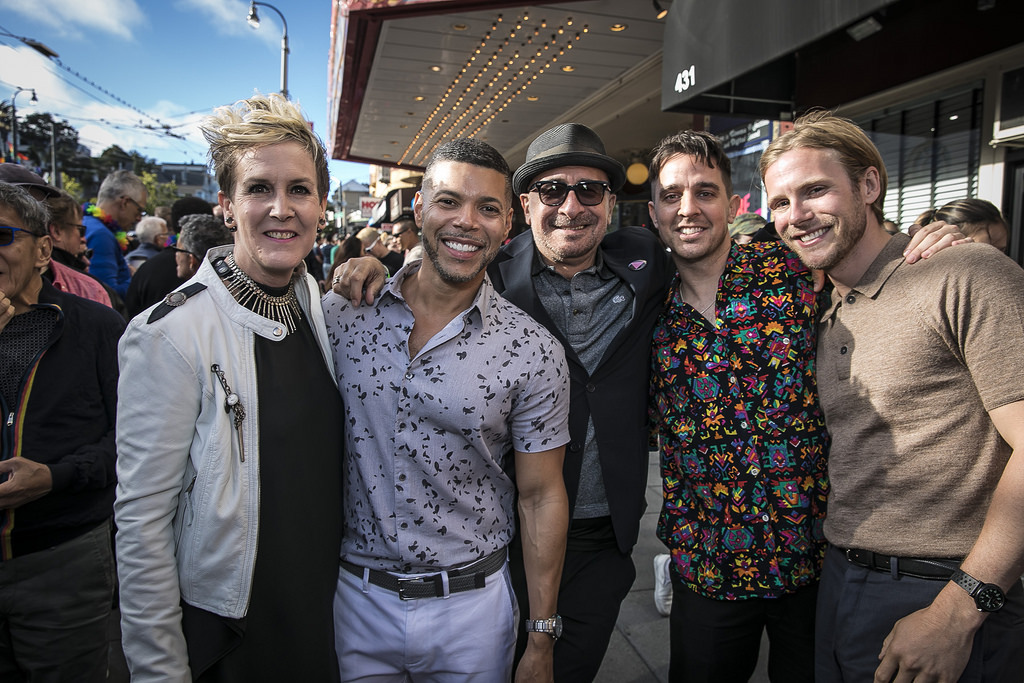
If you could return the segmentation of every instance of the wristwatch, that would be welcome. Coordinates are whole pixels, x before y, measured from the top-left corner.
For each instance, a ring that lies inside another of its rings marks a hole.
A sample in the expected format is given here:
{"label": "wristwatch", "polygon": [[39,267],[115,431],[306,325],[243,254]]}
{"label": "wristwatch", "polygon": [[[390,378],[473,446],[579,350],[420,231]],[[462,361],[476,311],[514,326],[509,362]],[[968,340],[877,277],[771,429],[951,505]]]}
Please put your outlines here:
{"label": "wristwatch", "polygon": [[525,628],[527,632],[535,632],[546,633],[551,636],[553,640],[557,640],[562,634],[562,619],[560,615],[556,614],[550,618],[535,620],[525,619]]}
{"label": "wristwatch", "polygon": [[956,569],[950,579],[966,591],[974,600],[978,611],[995,612],[1002,608],[1006,600],[1005,595],[998,585],[981,582],[960,569]]}

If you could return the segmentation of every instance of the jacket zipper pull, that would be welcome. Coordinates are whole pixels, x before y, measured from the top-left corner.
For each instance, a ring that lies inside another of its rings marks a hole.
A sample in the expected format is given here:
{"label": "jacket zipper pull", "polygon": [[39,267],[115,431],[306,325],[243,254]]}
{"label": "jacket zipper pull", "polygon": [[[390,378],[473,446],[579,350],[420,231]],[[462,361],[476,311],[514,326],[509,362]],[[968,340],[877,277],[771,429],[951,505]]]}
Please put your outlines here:
{"label": "jacket zipper pull", "polygon": [[14,412],[10,412],[7,418],[6,422],[6,426],[9,427],[13,425],[14,421],[14,416],[15,418]]}

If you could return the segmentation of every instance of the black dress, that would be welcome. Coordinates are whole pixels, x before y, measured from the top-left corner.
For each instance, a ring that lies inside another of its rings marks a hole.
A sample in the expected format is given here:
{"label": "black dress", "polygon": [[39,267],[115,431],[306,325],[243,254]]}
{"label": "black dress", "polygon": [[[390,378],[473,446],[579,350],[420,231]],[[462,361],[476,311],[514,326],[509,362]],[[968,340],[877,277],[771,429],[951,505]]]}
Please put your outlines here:
{"label": "black dress", "polygon": [[297,331],[276,342],[256,336],[255,351],[259,400],[260,522],[254,574],[247,617],[239,620],[226,619],[184,604],[183,622],[194,680],[225,683],[288,680],[337,681],[339,677],[333,637],[333,598],[336,588],[341,538],[343,418],[342,402],[309,324],[302,320]]}

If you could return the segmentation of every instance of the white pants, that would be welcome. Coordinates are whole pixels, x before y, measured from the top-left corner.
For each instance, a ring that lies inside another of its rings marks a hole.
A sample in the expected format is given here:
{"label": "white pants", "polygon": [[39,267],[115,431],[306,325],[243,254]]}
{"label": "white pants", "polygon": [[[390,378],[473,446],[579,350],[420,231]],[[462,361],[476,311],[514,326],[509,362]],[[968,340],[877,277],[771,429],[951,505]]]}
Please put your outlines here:
{"label": "white pants", "polygon": [[369,583],[341,568],[334,603],[335,638],[342,682],[400,683],[424,681],[444,683],[507,683],[511,678],[517,626],[519,615],[506,564],[503,569],[487,577],[485,587],[440,598],[427,598],[403,601],[396,593]]}

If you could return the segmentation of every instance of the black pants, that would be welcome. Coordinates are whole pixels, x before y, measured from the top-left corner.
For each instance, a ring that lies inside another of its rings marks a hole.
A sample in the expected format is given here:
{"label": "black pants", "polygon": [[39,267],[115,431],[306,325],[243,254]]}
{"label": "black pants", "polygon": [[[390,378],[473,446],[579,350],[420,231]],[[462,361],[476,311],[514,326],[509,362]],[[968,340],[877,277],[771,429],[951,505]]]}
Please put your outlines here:
{"label": "black pants", "polygon": [[671,650],[669,680],[673,683],[746,683],[755,671],[763,632],[767,630],[770,645],[768,671],[770,680],[776,683],[813,683],[814,627],[817,584],[799,589],[794,593],[778,598],[758,598],[732,601],[705,598],[674,580],[670,627]]}
{"label": "black pants", "polygon": [[88,532],[54,547],[0,563],[0,682],[27,681],[53,683],[67,681],[82,682],[106,680],[109,642],[107,628],[114,592],[114,560],[111,545],[111,522],[107,520]]}
{"label": "black pants", "polygon": [[[839,549],[830,548],[826,555],[822,576],[817,618],[816,673],[818,683],[835,683],[871,681],[879,664],[878,656],[885,638],[898,620],[930,604],[948,582],[903,576],[895,578],[891,575],[851,564]],[[1007,602],[1001,610],[988,616],[975,635],[971,655],[960,681],[1014,683],[1024,680],[1024,589],[1018,580],[1007,594]]]}
{"label": "black pants", "polygon": [[[606,542],[575,543],[570,536],[570,547],[567,551],[559,591],[558,610],[563,622],[563,635],[554,645],[554,680],[560,683],[588,683],[595,678],[600,667],[617,620],[620,606],[633,584],[636,571],[630,554],[621,553],[615,545],[609,519],[603,518],[594,524],[607,524]],[[510,548],[510,570],[521,614],[516,650],[516,665],[525,650],[526,636],[523,620],[530,617],[520,544],[516,541]],[[544,619],[552,615],[532,615]],[[591,541],[598,534],[589,533]]]}

